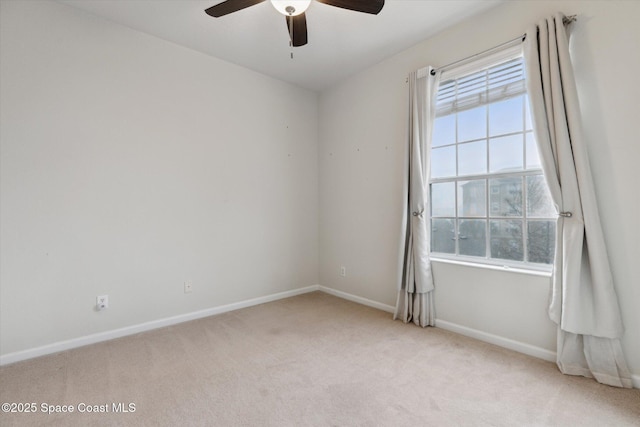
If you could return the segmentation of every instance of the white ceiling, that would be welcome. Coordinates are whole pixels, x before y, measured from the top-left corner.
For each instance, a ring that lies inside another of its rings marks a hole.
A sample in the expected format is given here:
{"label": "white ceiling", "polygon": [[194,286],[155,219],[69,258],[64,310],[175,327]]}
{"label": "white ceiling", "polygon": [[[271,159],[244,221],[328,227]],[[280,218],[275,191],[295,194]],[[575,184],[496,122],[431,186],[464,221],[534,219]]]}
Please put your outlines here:
{"label": "white ceiling", "polygon": [[345,10],[313,1],[306,13],[309,43],[305,46],[293,49],[294,56],[291,60],[285,17],[279,14],[268,1],[220,18],[211,18],[203,10],[222,0],[57,0],[60,2],[108,19],[126,26],[302,87],[317,91],[325,89],[345,78],[417,43],[447,27],[495,6],[506,0],[387,0],[380,14],[372,15]]}

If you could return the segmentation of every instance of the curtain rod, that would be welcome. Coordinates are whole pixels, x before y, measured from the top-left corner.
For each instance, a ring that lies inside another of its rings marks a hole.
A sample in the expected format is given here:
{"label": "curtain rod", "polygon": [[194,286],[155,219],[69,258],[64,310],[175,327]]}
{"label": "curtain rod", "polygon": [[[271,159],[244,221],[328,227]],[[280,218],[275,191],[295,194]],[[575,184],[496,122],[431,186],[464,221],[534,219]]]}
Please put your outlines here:
{"label": "curtain rod", "polygon": [[[473,59],[479,56],[485,55],[491,52],[515,43],[519,41],[523,43],[526,38],[526,34],[523,35],[478,53],[437,68],[431,70],[431,75],[435,75],[437,71],[443,71],[451,67],[459,64]],[[571,15],[563,18],[563,24],[567,25],[577,20],[577,15]]]}

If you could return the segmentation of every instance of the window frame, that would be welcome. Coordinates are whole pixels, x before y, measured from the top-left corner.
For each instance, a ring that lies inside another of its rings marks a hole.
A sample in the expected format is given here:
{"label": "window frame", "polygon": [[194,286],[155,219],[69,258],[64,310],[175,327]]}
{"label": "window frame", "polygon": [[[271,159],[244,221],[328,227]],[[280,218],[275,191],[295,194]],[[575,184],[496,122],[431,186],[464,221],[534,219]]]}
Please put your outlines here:
{"label": "window frame", "polygon": [[[496,135],[493,138],[516,135],[522,137],[522,169],[511,171],[491,172],[489,116],[489,105],[512,98],[508,96],[503,98],[478,104],[486,106],[487,124],[485,138],[458,141],[458,109],[441,115],[455,114],[455,140],[450,144],[439,145],[434,148],[455,147],[455,176],[428,178],[430,218],[429,228],[433,231],[433,219],[451,220],[454,227],[454,253],[436,252],[431,247],[430,254],[431,259],[438,260],[519,271],[530,271],[540,273],[550,273],[553,268],[553,259],[550,264],[528,261],[529,249],[529,224],[538,221],[552,221],[557,233],[557,216],[528,216],[527,182],[529,176],[541,176],[544,181],[544,175],[541,165],[534,168],[527,168],[527,135],[531,134],[534,138],[533,129],[527,128],[528,93],[525,88],[524,94],[520,94],[523,100],[523,128],[515,132]],[[491,220],[520,220],[522,243],[523,261],[491,257]],[[467,61],[458,66],[442,72],[440,81],[448,81],[481,72],[522,56],[522,46],[518,44],[480,58]],[[502,178],[521,180],[521,212],[519,216],[496,215],[492,213],[492,191],[491,180]],[[468,181],[484,181],[485,203],[484,216],[461,216],[459,210],[459,184]],[[460,255],[460,225],[462,220],[484,220],[485,256]],[[463,144],[486,140],[486,172],[459,176],[459,147]],[[454,216],[446,215],[433,215],[432,190],[433,184],[438,184],[452,182],[454,187]],[[429,158],[431,162],[434,147],[430,147]]]}

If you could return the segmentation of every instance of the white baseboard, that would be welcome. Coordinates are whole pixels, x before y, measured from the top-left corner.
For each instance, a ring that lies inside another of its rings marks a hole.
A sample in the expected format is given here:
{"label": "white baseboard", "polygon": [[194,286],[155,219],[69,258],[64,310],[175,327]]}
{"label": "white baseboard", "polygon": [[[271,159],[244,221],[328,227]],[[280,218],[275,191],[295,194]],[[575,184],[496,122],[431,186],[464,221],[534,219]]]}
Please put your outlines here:
{"label": "white baseboard", "polygon": [[436,327],[489,343],[548,361],[556,362],[556,352],[507,338],[477,330],[439,319],[436,319]]}
{"label": "white baseboard", "polygon": [[319,290],[319,284],[292,290],[264,296],[207,309],[134,325],[54,343],[26,350],[0,355],[0,366],[42,356],[92,344],[139,333],[188,321],[249,307]]}
{"label": "white baseboard", "polygon": [[[556,362],[556,352],[507,338],[463,326],[447,321],[436,319],[436,327],[499,346],[551,362]],[[365,298],[323,286],[319,285],[318,290],[341,298],[385,311],[391,313],[395,313],[395,307]],[[640,375],[632,375],[632,383],[634,388],[640,389]]]}
{"label": "white baseboard", "polygon": [[[466,336],[506,348],[552,362],[556,362],[556,353],[539,347],[473,329],[442,320],[436,319],[436,327],[451,331]],[[395,307],[384,304],[348,293],[319,285],[319,290],[326,293],[348,300],[392,313],[395,311]]]}
{"label": "white baseboard", "polygon": [[[391,313],[395,312],[395,307],[341,291],[319,285],[313,285],[305,287],[229,304],[207,309],[166,318],[86,336],[58,342],[43,346],[12,353],[0,356],[0,366],[96,343],[185,322],[278,300],[316,291],[320,291],[344,299]],[[555,362],[556,358],[556,353],[542,348],[484,332],[442,320],[436,319],[436,327],[493,344],[548,361]],[[633,388],[640,389],[640,375],[632,375]]]}
{"label": "white baseboard", "polygon": [[[436,319],[436,327],[443,329],[486,342],[545,360],[555,362],[556,360],[556,353],[552,351],[528,344],[473,329],[442,320]],[[320,291],[354,302],[382,310],[391,313],[395,313],[395,307],[355,295],[323,286],[319,286]]]}
{"label": "white baseboard", "polygon": [[[505,348],[555,363],[556,361],[556,352],[506,338],[480,331],[470,328],[445,321],[436,319],[436,326],[443,329],[486,342]],[[640,375],[631,375],[632,385],[634,389],[640,389]]]}
{"label": "white baseboard", "polygon": [[395,307],[365,298],[323,286],[319,286],[319,290],[325,293],[344,299],[364,305],[372,307],[387,312],[394,313]]}

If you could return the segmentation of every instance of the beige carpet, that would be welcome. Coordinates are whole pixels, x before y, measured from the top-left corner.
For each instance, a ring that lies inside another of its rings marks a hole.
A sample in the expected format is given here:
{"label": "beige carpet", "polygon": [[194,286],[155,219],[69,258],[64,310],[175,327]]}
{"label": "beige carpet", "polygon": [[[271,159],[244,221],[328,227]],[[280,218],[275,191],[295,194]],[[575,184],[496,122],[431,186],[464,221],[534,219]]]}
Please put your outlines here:
{"label": "beige carpet", "polygon": [[[0,402],[37,403],[37,414],[0,414],[0,426],[56,425],[205,426],[640,426],[640,390],[623,390],[601,385],[592,380],[561,375],[553,364],[434,328],[423,329],[391,320],[389,314],[320,293],[313,293],[2,367],[0,371]],[[74,406],[76,413],[42,414],[42,404]],[[78,413],[83,403],[109,409],[107,413]],[[114,413],[113,403],[135,404],[135,412]]]}

